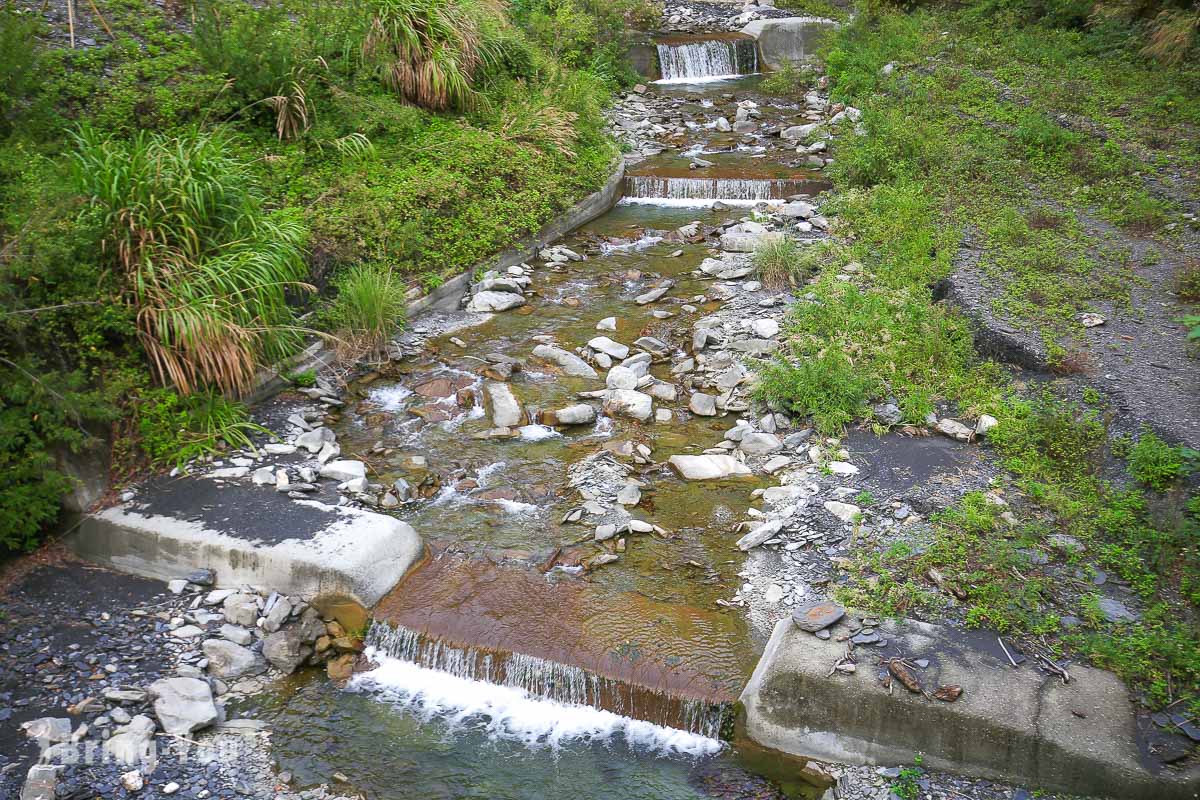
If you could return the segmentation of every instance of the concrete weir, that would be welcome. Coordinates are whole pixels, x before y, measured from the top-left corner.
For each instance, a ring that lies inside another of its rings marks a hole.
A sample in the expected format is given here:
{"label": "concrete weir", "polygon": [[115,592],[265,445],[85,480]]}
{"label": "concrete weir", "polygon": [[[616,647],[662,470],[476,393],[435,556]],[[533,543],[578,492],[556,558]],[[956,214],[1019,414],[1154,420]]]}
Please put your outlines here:
{"label": "concrete weir", "polygon": [[85,516],[68,543],[82,557],[130,573],[166,580],[183,577],[197,568],[213,569],[218,586],[249,585],[310,598],[325,595],[345,595],[368,607],[385,595],[422,554],[421,541],[410,525],[389,516],[347,506],[336,506],[313,500],[297,501],[275,491],[238,484],[223,486],[206,478],[181,478],[146,486],[135,500]]}
{"label": "concrete weir", "polygon": [[[1173,772],[1151,765],[1140,753],[1134,710],[1126,688],[1112,672],[1071,665],[1069,684],[1038,669],[1030,660],[1014,669],[992,635],[948,629],[913,621],[888,622],[876,630],[889,642],[882,651],[869,647],[856,648],[857,669],[850,674],[832,669],[847,652],[847,643],[837,640],[850,631],[843,623],[832,629],[833,637],[824,641],[798,629],[789,618],[777,623],[763,656],[742,695],[744,735],[764,746],[796,756],[859,764],[904,764],[921,754],[926,767],[1074,793],[1117,798],[1181,799],[1200,797],[1200,768]],[[879,679],[887,658],[929,659],[928,668],[912,670],[928,693],[948,684],[963,687],[957,702],[943,702],[906,690],[897,680],[889,691]]]}

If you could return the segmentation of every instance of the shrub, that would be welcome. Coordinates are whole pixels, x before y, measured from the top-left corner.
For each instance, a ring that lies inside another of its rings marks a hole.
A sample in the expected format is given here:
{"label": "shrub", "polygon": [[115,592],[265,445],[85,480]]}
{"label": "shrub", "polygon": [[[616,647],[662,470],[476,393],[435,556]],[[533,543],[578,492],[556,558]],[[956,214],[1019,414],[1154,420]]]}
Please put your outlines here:
{"label": "shrub", "polygon": [[759,392],[762,397],[800,414],[811,414],[819,431],[829,434],[838,433],[864,409],[871,389],[870,384],[845,354],[835,349],[825,349],[814,357],[801,359],[795,364],[773,363],[763,372]]}
{"label": "shrub", "polygon": [[14,118],[38,74],[39,55],[36,34],[39,28],[36,17],[32,14],[22,13],[12,4],[6,3],[0,10],[0,134],[7,133]]}
{"label": "shrub", "polygon": [[302,250],[306,231],[293,213],[266,214],[243,165],[232,158],[228,140],[220,133],[190,133],[177,137],[141,132],[128,144],[104,138],[88,128],[76,134],[75,183],[88,202],[84,213],[92,215],[106,231],[106,245],[125,275],[126,291],[137,308],[139,337],[159,378],[188,393],[213,384],[230,393],[247,390],[260,363],[287,355],[298,342],[293,313],[287,302],[287,291],[311,288],[301,282],[307,272]]}
{"label": "shrub", "polygon": [[227,447],[240,448],[254,447],[250,436],[257,433],[270,434],[264,427],[249,421],[245,406],[227,399],[211,390],[183,396],[169,389],[155,389],[144,394],[134,408],[140,446],[153,464],[181,466],[194,459],[217,454]]}
{"label": "shrub", "polygon": [[1130,448],[1128,456],[1128,469],[1131,476],[1141,483],[1159,491],[1167,489],[1178,479],[1188,472],[1188,457],[1191,452],[1183,448],[1169,445],[1150,430],[1144,429],[1134,445]]}
{"label": "shrub", "polygon": [[1175,291],[1178,298],[1184,302],[1193,303],[1200,303],[1200,259],[1190,259],[1177,269],[1175,277]]}
{"label": "shrub", "polygon": [[405,294],[407,288],[401,276],[392,268],[376,264],[360,264],[351,268],[335,281],[337,294],[328,312],[328,317],[337,335],[349,350],[345,355],[355,356],[380,350],[404,323],[406,304]]}
{"label": "shrub", "polygon": [[802,69],[790,61],[785,63],[783,68],[770,74],[762,80],[760,87],[762,91],[775,95],[792,96],[802,96],[812,87],[814,74],[811,69]]}
{"label": "shrub", "polygon": [[239,3],[226,3],[219,0],[200,0],[195,6],[194,46],[208,69],[227,77],[231,82],[230,90],[245,104],[256,103],[282,93],[292,75],[297,59],[297,30],[283,5],[271,2],[257,8]]}

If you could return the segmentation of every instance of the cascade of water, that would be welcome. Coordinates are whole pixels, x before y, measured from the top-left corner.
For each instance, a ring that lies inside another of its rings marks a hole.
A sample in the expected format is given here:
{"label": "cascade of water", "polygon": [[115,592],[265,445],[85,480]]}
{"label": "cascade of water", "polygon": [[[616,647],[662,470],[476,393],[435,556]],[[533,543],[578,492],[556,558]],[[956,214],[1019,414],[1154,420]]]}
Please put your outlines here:
{"label": "cascade of water", "polygon": [[659,199],[677,201],[710,201],[714,200],[752,202],[782,199],[801,190],[801,183],[793,180],[777,179],[695,178],[664,177],[653,175],[632,175],[625,178],[625,197],[632,199]]}
{"label": "cascade of water", "polygon": [[713,739],[718,738],[729,710],[726,705],[695,698],[673,697],[646,689],[640,689],[577,667],[518,653],[492,653],[471,648],[458,648],[403,627],[375,621],[368,630],[365,644],[380,654],[458,678],[496,684],[569,706],[590,706]]}
{"label": "cascade of water", "polygon": [[757,49],[752,39],[706,39],[677,44],[657,44],[657,52],[663,82],[683,82],[729,78],[757,72]]}

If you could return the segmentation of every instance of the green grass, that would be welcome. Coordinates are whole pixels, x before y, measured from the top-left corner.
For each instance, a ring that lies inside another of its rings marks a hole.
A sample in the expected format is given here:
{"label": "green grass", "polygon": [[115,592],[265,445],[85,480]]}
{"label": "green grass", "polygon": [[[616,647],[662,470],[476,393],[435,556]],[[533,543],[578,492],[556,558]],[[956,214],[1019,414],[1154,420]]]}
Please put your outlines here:
{"label": "green grass", "polygon": [[355,353],[378,352],[404,324],[406,304],[405,294],[407,287],[401,275],[390,267],[370,263],[356,265],[340,276],[336,283],[336,295],[325,313],[336,336]]}

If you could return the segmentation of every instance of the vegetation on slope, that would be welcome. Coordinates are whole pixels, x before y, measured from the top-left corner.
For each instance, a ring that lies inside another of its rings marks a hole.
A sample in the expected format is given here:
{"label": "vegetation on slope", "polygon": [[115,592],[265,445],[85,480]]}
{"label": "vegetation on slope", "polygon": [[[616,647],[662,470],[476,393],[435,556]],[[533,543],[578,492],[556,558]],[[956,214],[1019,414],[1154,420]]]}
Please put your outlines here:
{"label": "vegetation on slope", "polygon": [[526,0],[511,7],[479,0],[370,0],[248,3],[224,0],[158,6],[139,0],[97,0],[95,12],[78,8],[76,49],[42,21],[41,5],[6,2],[0,9],[0,418],[0,548],[29,548],[53,519],[70,482],[57,468],[57,455],[103,438],[115,439],[120,472],[145,459],[169,463],[240,440],[246,411],[230,400],[247,388],[258,367],[294,350],[302,332],[297,313],[314,302],[332,305],[319,315],[341,338],[376,347],[402,319],[403,296],[414,286],[430,287],[536,230],[553,215],[601,184],[616,152],[602,131],[601,109],[613,89],[632,79],[618,57],[625,21],[651,13],[641,0]]}
{"label": "vegetation on slope", "polygon": [[[1200,502],[1193,490],[1197,453],[1164,442],[1148,430],[1128,440],[1109,434],[1110,413],[1096,392],[1085,392],[1082,402],[1063,399],[1052,380],[1043,390],[1024,387],[999,366],[976,356],[970,323],[933,295],[964,243],[977,250],[984,279],[1004,286],[995,313],[1043,338],[1052,363],[1070,372],[1082,313],[1099,299],[1127,305],[1135,278],[1121,240],[1098,237],[1080,220],[1089,216],[1170,246],[1180,218],[1174,202],[1151,191],[1145,179],[1161,168],[1194,175],[1200,159],[1200,69],[1177,53],[1195,53],[1195,41],[1180,41],[1170,55],[1155,51],[1155,14],[1136,24],[1100,5],[998,1],[957,8],[892,8],[873,3],[829,42],[826,55],[834,99],[862,108],[864,135],[839,137],[833,171],[839,238],[817,251],[822,266],[812,287],[820,302],[798,304],[789,325],[790,352],[763,375],[764,398],[811,416],[828,434],[871,414],[870,404],[893,396],[907,422],[919,423],[939,404],[950,404],[967,417],[989,412],[1001,421],[987,436],[1007,471],[991,493],[971,495],[939,516],[915,539],[885,547],[862,541],[840,591],[842,600],[879,613],[944,617],[1001,630],[1048,656],[1079,653],[1125,677],[1150,706],[1200,707]],[[1139,621],[1105,611],[1096,579],[1128,583],[1143,610]],[[1188,303],[1186,268],[1176,280],[1179,299]],[[1126,475],[1113,474],[1113,462],[1125,464]]]}

